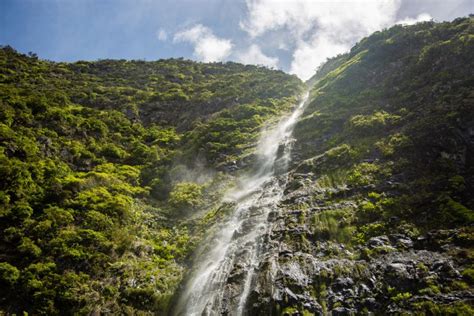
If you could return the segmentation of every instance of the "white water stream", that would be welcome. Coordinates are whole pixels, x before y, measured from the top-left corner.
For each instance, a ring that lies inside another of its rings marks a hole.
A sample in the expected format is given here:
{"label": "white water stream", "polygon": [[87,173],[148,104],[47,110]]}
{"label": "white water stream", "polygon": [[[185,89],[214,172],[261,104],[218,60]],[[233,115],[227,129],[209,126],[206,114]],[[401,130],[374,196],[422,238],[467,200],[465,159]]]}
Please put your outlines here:
{"label": "white water stream", "polygon": [[226,314],[233,315],[241,315],[245,313],[245,307],[252,285],[253,278],[264,248],[264,237],[268,229],[268,216],[271,210],[275,210],[282,196],[287,179],[282,175],[286,172],[290,158],[293,140],[292,133],[294,126],[304,109],[308,94],[306,93],[291,115],[282,119],[276,126],[265,131],[259,141],[257,149],[257,171],[251,175],[244,176],[238,181],[239,186],[226,196],[228,200],[235,202],[235,206],[231,215],[219,225],[215,231],[206,238],[196,254],[192,270],[172,314],[193,316]]}

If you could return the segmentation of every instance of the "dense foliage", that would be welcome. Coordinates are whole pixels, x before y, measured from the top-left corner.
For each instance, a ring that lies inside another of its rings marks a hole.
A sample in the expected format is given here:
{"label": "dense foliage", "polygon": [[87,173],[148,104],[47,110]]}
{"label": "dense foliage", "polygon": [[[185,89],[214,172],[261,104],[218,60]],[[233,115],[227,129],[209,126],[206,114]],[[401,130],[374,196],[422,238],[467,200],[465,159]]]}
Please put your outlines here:
{"label": "dense foliage", "polygon": [[152,62],[115,60],[105,60],[94,62],[58,63],[40,60],[33,54],[26,56],[18,53],[10,47],[0,49],[0,247],[0,313],[66,314],[113,313],[158,313],[166,309],[169,299],[182,276],[182,263],[198,237],[188,227],[173,219],[190,217],[200,207],[211,208],[213,194],[212,181],[220,177],[216,173],[202,181],[192,177],[179,165],[187,165],[191,171],[197,161],[202,168],[214,169],[238,159],[249,151],[264,121],[292,106],[301,90],[301,82],[296,78],[267,68],[228,63],[205,64],[177,59]]}

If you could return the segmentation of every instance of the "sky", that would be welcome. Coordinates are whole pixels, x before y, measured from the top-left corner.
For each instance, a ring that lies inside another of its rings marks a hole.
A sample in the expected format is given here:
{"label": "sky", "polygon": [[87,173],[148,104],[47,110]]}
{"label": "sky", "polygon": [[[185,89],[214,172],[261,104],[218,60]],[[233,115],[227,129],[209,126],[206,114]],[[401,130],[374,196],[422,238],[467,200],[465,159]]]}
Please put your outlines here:
{"label": "sky", "polygon": [[9,45],[23,53],[34,52],[41,58],[56,61],[67,61],[109,59],[131,59],[152,60],[181,57],[204,62],[234,61],[249,64],[258,64],[292,73],[304,80],[308,79],[326,59],[348,51],[357,41],[374,32],[398,24],[411,24],[425,20],[446,21],[474,13],[474,0],[247,0],[0,0],[0,45]]}

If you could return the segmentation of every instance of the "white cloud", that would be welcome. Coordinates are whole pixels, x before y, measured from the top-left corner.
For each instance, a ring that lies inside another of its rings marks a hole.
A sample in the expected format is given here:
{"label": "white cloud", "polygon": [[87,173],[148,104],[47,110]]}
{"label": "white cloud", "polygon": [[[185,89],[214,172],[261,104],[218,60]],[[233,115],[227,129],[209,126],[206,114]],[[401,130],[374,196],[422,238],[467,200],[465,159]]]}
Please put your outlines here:
{"label": "white cloud", "polygon": [[418,22],[429,21],[433,19],[433,18],[430,14],[426,13],[421,13],[423,14],[419,14],[416,18],[408,18],[408,17],[402,20],[396,22],[396,24],[408,25],[412,25],[418,23]]}
{"label": "white cloud", "polygon": [[237,54],[237,60],[242,63],[246,64],[250,64],[263,65],[271,68],[272,67],[277,68],[279,60],[275,57],[271,57],[264,54],[261,50],[259,46],[255,44],[252,44],[247,51]]}
{"label": "white cloud", "polygon": [[188,42],[194,45],[194,53],[195,57],[204,62],[210,62],[221,61],[230,55],[233,45],[230,40],[217,37],[213,34],[212,30],[200,24],[198,24],[190,28],[182,31],[175,34],[173,40],[175,42]]}
{"label": "white cloud", "polygon": [[313,75],[316,68],[328,58],[348,50],[354,43],[373,32],[391,25],[395,22],[396,13],[400,6],[400,0],[351,0],[343,1],[311,0],[276,1],[268,0],[246,0],[248,12],[246,18],[240,22],[240,27],[254,39],[273,32],[284,32],[294,48],[290,71],[303,79],[307,79]]}
{"label": "white cloud", "polygon": [[309,43],[302,42],[293,53],[293,59],[291,65],[291,70],[290,72],[297,75],[304,80],[308,79],[315,74],[317,67],[326,61],[327,58],[346,52],[350,49],[350,45],[335,42],[325,36],[317,36]]}
{"label": "white cloud", "polygon": [[162,28],[160,28],[157,32],[156,34],[157,38],[161,41],[166,41],[168,38],[168,33]]}

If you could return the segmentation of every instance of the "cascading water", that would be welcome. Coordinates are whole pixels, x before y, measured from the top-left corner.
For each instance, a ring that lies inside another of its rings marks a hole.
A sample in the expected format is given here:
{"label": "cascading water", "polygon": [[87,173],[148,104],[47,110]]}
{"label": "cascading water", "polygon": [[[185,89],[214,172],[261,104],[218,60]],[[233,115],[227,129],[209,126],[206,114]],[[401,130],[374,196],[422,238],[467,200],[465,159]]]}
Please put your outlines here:
{"label": "cascading water", "polygon": [[264,238],[268,228],[268,214],[276,208],[282,196],[286,182],[285,172],[289,162],[293,140],[291,136],[295,123],[302,113],[308,96],[307,92],[291,115],[283,119],[274,127],[264,132],[258,144],[257,151],[257,170],[253,175],[245,176],[240,179],[238,188],[229,194],[227,199],[235,203],[234,210],[230,216],[216,227],[215,232],[208,236],[196,254],[193,268],[172,314],[177,315],[219,315],[223,314],[238,315],[245,314],[245,305],[251,288],[255,270],[259,263],[265,248]]}

